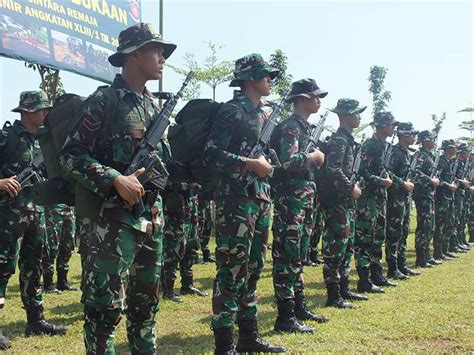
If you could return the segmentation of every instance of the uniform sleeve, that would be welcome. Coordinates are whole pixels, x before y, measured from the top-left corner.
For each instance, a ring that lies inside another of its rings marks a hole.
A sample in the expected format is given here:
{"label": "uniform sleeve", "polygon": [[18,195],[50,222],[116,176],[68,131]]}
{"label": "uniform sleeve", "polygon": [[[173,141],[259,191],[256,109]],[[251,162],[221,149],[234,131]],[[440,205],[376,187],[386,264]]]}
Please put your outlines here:
{"label": "uniform sleeve", "polygon": [[333,183],[337,190],[340,195],[345,197],[350,196],[355,186],[351,183],[349,178],[344,173],[342,168],[346,151],[348,148],[346,143],[343,138],[337,137],[328,143],[326,159],[326,170],[328,179]]}
{"label": "uniform sleeve", "polygon": [[381,168],[382,151],[375,146],[372,142],[368,141],[362,146],[362,157],[360,169],[360,175],[361,175],[368,187],[376,188],[380,187],[379,183],[381,180],[380,176],[378,175]]}
{"label": "uniform sleeve", "polygon": [[230,142],[237,129],[242,114],[238,108],[230,104],[224,104],[218,113],[209,138],[203,153],[203,159],[205,164],[211,168],[225,175],[232,176],[241,174],[245,165],[244,158],[238,155],[233,153],[228,150]]}
{"label": "uniform sleeve", "polygon": [[418,183],[422,186],[427,187],[431,187],[432,185],[431,180],[431,176],[426,173],[428,170],[427,166],[428,162],[428,156],[424,154],[423,154],[418,157],[418,161],[416,165],[415,172],[416,178]]}
{"label": "uniform sleeve", "polygon": [[285,125],[281,133],[278,146],[279,146],[279,150],[277,153],[279,159],[282,165],[282,169],[289,171],[293,171],[298,172],[304,170],[308,161],[308,156],[305,152],[300,152],[300,150],[305,148],[299,146],[299,140],[301,133],[301,129],[293,125]]}
{"label": "uniform sleeve", "polygon": [[440,185],[438,186],[443,186],[447,187],[451,182],[451,178],[452,176],[450,170],[450,163],[448,160],[444,159],[440,159],[438,165],[439,163],[438,169],[440,172]]}
{"label": "uniform sleeve", "polygon": [[61,152],[60,159],[60,163],[65,174],[73,178],[79,183],[89,190],[98,194],[104,198],[108,196],[115,180],[120,174],[117,170],[101,164],[95,157],[97,138],[99,137],[104,120],[105,102],[104,94],[98,92],[86,101],[80,113],[76,118],[76,121]]}

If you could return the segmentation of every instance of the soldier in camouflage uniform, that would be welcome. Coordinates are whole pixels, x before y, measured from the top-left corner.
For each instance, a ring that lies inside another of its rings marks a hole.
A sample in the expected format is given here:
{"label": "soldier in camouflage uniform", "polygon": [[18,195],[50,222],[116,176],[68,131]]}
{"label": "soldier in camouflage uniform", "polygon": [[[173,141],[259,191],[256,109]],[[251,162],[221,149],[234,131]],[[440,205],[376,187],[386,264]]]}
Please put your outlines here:
{"label": "soldier in camouflage uniform", "polygon": [[197,232],[198,224],[196,198],[193,193],[193,183],[184,181],[173,174],[169,177],[174,182],[169,182],[169,186],[164,195],[165,217],[163,252],[163,274],[164,298],[177,302],[182,302],[182,300],[174,291],[174,285],[177,275],[177,269],[180,268],[182,288],[181,289],[181,294],[190,294],[204,297],[208,295],[193,286],[193,274],[192,267],[197,257],[197,252],[199,245],[197,238]]}
{"label": "soldier in camouflage uniform", "polygon": [[25,331],[26,336],[45,334],[54,335],[66,334],[67,328],[55,326],[44,319],[43,312],[43,293],[40,281],[42,273],[41,265],[43,248],[45,241],[45,224],[44,209],[34,204],[29,194],[29,186],[35,181],[29,181],[21,188],[12,180],[40,154],[38,146],[34,135],[39,127],[43,124],[43,120],[51,106],[46,94],[42,91],[26,91],[21,93],[19,106],[11,111],[21,113],[21,119],[15,121],[12,125],[6,124],[0,132],[0,178],[6,178],[7,184],[3,185],[0,197],[0,309],[4,306],[6,289],[8,281],[14,272],[18,261],[20,273],[19,277],[21,298],[27,314],[28,322]]}
{"label": "soldier in camouflage uniform", "polygon": [[[408,148],[411,145],[415,143],[415,138],[418,132],[414,128],[412,124],[408,122],[401,122],[397,127],[398,144],[393,147],[392,154],[389,164],[388,169],[393,180],[393,185],[388,189],[387,214],[386,245],[385,243],[386,260],[388,265],[388,277],[399,280],[404,280],[409,277],[397,267],[400,263],[399,254],[405,251],[403,238],[404,236],[403,229],[406,222],[407,209],[410,209],[409,202],[411,199],[408,195],[413,191],[414,185],[412,181],[407,180],[411,163],[411,159]],[[411,270],[405,267],[404,271],[412,275],[419,273]],[[400,257],[406,260],[406,256],[402,255]]]}
{"label": "soldier in camouflage uniform", "polygon": [[[270,67],[259,54],[252,54],[236,60],[234,77],[229,86],[240,86],[241,90],[234,92],[234,98],[220,108],[203,155],[206,163],[222,175],[216,190],[216,253],[217,273],[213,287],[212,310],[212,327],[215,337],[216,353],[224,353],[233,351],[232,338],[235,314],[239,328],[239,340],[236,350],[240,352],[283,352],[284,348],[266,343],[258,334],[257,321],[257,283],[264,266],[266,247],[269,235],[271,202],[270,187],[267,178],[273,168],[264,156],[257,158],[247,158],[259,138],[266,118],[260,98],[270,94],[272,79],[278,75],[278,70]],[[253,172],[260,178],[248,188],[242,181],[242,175]]]}
{"label": "soldier in camouflage uniform", "polygon": [[381,259],[382,255],[382,246],[385,241],[387,189],[393,184],[384,164],[384,157],[390,149],[386,139],[394,134],[394,128],[398,123],[390,112],[377,112],[372,123],[376,130],[375,134],[362,145],[362,159],[360,169],[360,175],[363,180],[362,196],[357,200],[355,242],[354,247],[357,269],[359,275],[358,290],[362,292],[380,293],[385,292],[379,286],[397,286],[385,278],[382,273]]}
{"label": "soldier in camouflage uniform", "polygon": [[309,116],[320,109],[320,99],[326,96],[327,92],[320,89],[313,79],[303,79],[293,83],[291,91],[285,101],[293,103],[294,108],[293,114],[277,126],[272,135],[271,144],[281,163],[282,167],[274,172],[272,183],[272,193],[274,201],[273,234],[272,254],[273,258],[273,283],[278,310],[278,316],[273,329],[284,332],[313,332],[315,328],[301,324],[297,321],[312,320],[322,323],[327,321],[327,318],[315,315],[307,309],[305,302],[303,272],[303,262],[306,258],[309,245],[305,240],[309,241],[314,225],[314,212],[317,207],[314,167],[322,164],[324,160],[324,154],[318,150],[310,152],[305,151],[311,137],[311,127],[308,121]]}
{"label": "soldier in camouflage uniform", "polygon": [[[143,171],[143,167],[127,176],[122,174],[131,162],[137,144],[144,136],[146,128],[156,119],[160,111],[156,100],[145,87],[146,81],[160,79],[165,61],[175,49],[176,45],[163,41],[162,36],[149,24],[139,23],[120,32],[118,51],[109,57],[109,61],[113,66],[122,67],[122,74],[117,74],[112,84],[117,100],[112,127],[107,127],[105,108],[110,97],[99,89],[88,98],[66,142],[61,155],[61,165],[88,196],[88,208],[80,211],[76,202],[76,211],[81,218],[82,238],[88,238],[85,242],[83,286],[82,302],[84,306],[84,339],[87,353],[113,354],[115,331],[123,311],[127,318],[127,334],[130,353],[156,353],[156,315],[159,304],[159,290],[162,260],[163,218],[162,202],[156,185],[148,182],[143,186],[137,178]],[[170,161],[169,149],[163,140],[154,149],[163,162]],[[141,199],[146,210],[137,218],[130,207],[137,204]],[[95,216],[84,213],[99,207],[100,214]],[[107,198],[118,194],[122,199]]]}
{"label": "soldier in camouflage uniform", "polygon": [[470,153],[470,147],[464,143],[458,146],[458,151],[457,151],[459,162],[457,169],[454,173],[455,175],[458,188],[454,194],[454,208],[455,214],[454,228],[456,248],[462,252],[470,250],[470,249],[465,240],[465,229],[467,221],[466,211],[467,210],[465,203],[465,196],[469,189],[469,182],[464,175],[466,164],[468,164],[468,160]]}
{"label": "soldier in camouflage uniform", "polygon": [[[63,204],[45,207],[47,239],[45,246],[42,265],[43,269],[44,291],[48,293],[56,293],[60,291],[77,291],[78,289],[72,286],[67,279],[67,274],[69,270],[69,262],[75,247],[75,217],[73,208]],[[57,286],[53,284],[54,266],[55,259],[56,260],[57,280]]]}
{"label": "soldier in camouflage uniform", "polygon": [[454,140],[443,140],[441,148],[443,152],[440,156],[437,169],[439,176],[440,183],[435,194],[435,209],[436,207],[435,218],[434,247],[434,260],[449,260],[456,256],[450,253],[448,249],[454,221],[454,212],[453,207],[454,193],[458,187],[453,183],[452,166],[452,159],[456,152],[456,146]]}
{"label": "soldier in camouflage uniform", "polygon": [[366,296],[349,291],[349,274],[353,252],[355,226],[354,221],[354,209],[356,200],[361,194],[359,183],[352,177],[354,161],[354,139],[352,135],[353,130],[360,125],[360,114],[365,110],[367,106],[360,106],[357,100],[346,98],[338,100],[337,106],[330,110],[338,115],[339,127],[329,140],[326,149],[327,158],[321,173],[319,188],[319,196],[325,220],[323,238],[323,275],[328,295],[326,306],[344,309],[354,307],[348,300],[369,300]]}
{"label": "soldier in camouflage uniform", "polygon": [[199,224],[199,240],[203,258],[203,262],[206,263],[210,262],[214,263],[215,259],[211,255],[210,249],[208,247],[212,233],[215,228],[214,223],[212,216],[212,206],[211,201],[213,200],[212,193],[204,190],[206,189],[204,187],[199,190],[198,194],[199,212],[198,210]]}
{"label": "soldier in camouflage uniform", "polygon": [[434,193],[436,188],[439,184],[439,180],[436,176],[434,169],[434,156],[432,151],[435,147],[435,142],[436,136],[431,132],[426,130],[419,133],[418,138],[418,142],[421,146],[417,159],[417,164],[415,168],[415,188],[413,194],[413,199],[415,202],[417,213],[417,225],[415,233],[416,266],[423,267],[431,267],[440,263],[431,256],[429,250],[429,244],[432,238],[434,227],[435,212],[434,207]]}
{"label": "soldier in camouflage uniform", "polygon": [[468,178],[470,183],[469,192],[469,199],[470,207],[468,223],[469,237],[469,243],[474,243],[474,151],[471,151],[470,158],[470,165],[469,174]]}

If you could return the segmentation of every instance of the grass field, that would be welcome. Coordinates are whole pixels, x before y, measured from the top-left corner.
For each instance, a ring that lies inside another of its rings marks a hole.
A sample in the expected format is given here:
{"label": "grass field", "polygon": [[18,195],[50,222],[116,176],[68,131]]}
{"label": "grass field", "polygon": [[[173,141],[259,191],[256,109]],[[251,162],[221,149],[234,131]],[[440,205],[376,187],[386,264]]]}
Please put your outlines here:
{"label": "grass field", "polygon": [[[317,332],[311,335],[279,335],[272,330],[276,315],[271,278],[271,257],[267,254],[267,264],[259,284],[260,306],[260,332],[268,341],[284,345],[293,353],[342,352],[433,352],[441,353],[462,352],[474,352],[474,250],[435,268],[422,270],[422,275],[400,283],[398,287],[387,289],[385,294],[370,296],[370,302],[356,303],[356,309],[348,310],[329,309],[323,308],[326,296],[321,267],[305,268],[307,302],[309,306],[330,318],[329,324],[317,325]],[[16,274],[9,284],[6,307],[0,314],[1,330],[12,342],[11,353],[19,354],[70,353],[83,353],[82,328],[82,309],[79,292],[70,292],[57,295],[45,294],[46,318],[69,328],[68,335],[61,337],[41,337],[25,338],[23,334],[27,318],[21,307],[18,283]],[[158,319],[158,352],[170,354],[179,353],[203,353],[213,351],[213,339],[210,327],[210,298],[201,298],[186,296],[180,305],[169,301],[162,301]],[[195,265],[195,285],[210,292],[216,266],[209,264]],[[127,342],[123,318],[115,339],[117,353],[127,353]],[[80,273],[79,258],[76,253],[72,260],[71,281],[78,286]],[[410,252],[410,265],[414,264],[414,253]],[[413,234],[408,241],[413,252]],[[357,277],[352,273],[353,287]]]}

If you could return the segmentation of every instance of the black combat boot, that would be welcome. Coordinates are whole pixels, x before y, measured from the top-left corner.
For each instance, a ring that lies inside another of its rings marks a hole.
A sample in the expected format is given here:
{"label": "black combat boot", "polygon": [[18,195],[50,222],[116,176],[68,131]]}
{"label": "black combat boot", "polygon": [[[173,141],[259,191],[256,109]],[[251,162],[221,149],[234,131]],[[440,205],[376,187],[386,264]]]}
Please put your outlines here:
{"label": "black combat boot", "polygon": [[64,335],[67,331],[67,327],[61,326],[57,326],[51,323],[44,319],[42,306],[38,307],[32,307],[26,309],[27,317],[27,324],[25,330],[25,335],[26,337],[45,334],[50,336],[59,335]]}
{"label": "black combat boot", "polygon": [[287,299],[283,300],[277,300],[278,316],[274,326],[274,330],[279,332],[292,333],[310,333],[314,332],[315,328],[307,325],[301,324],[297,321],[294,311],[295,301],[291,299]]}
{"label": "black combat boot", "polygon": [[329,283],[331,284],[326,284],[327,292],[328,296],[326,304],[326,307],[333,307],[343,309],[350,308],[354,308],[354,306],[349,302],[343,299],[340,293],[340,285],[337,283]]}
{"label": "black combat boot", "polygon": [[319,258],[319,254],[317,249],[313,250],[312,249],[309,253],[309,257],[311,261],[318,265],[322,265],[324,263],[323,259]]}
{"label": "black combat boot", "polygon": [[180,290],[180,294],[183,295],[191,295],[203,297],[207,297],[208,293],[202,291],[195,287],[194,288],[193,281],[193,276],[187,275],[186,276],[182,276],[182,286]]}
{"label": "black combat boot", "polygon": [[10,343],[7,338],[0,333],[0,350],[5,350],[11,347]]}
{"label": "black combat boot", "polygon": [[379,264],[374,264],[370,266],[370,271],[371,275],[370,279],[374,285],[379,286],[386,286],[393,287],[397,286],[397,284],[390,281],[382,275],[382,266]]}
{"label": "black combat boot", "polygon": [[436,260],[442,261],[443,259],[442,246],[440,245],[435,245],[434,247],[433,258]]}
{"label": "black combat boot", "polygon": [[367,296],[356,293],[349,290],[349,278],[347,277],[341,277],[339,285],[340,287],[340,292],[341,296],[344,300],[353,301],[367,301],[368,297]]}
{"label": "black combat boot", "polygon": [[442,248],[442,253],[444,257],[448,260],[456,258],[455,257],[455,256],[449,252],[449,242],[445,242],[447,243],[443,243]]}
{"label": "black combat boot", "polygon": [[310,311],[307,307],[305,303],[305,297],[304,292],[299,292],[295,293],[295,315],[297,319],[302,321],[311,320],[315,321],[318,323],[325,323],[329,321],[327,317],[320,315],[315,314]]}
{"label": "black combat boot", "polygon": [[257,318],[252,318],[248,319],[241,319],[237,321],[239,328],[239,339],[235,350],[239,353],[281,353],[286,351],[286,348],[278,345],[270,344],[260,337],[258,330],[257,322]]}
{"label": "black combat boot", "polygon": [[204,249],[203,251],[202,249],[203,258],[203,262],[206,263],[215,263],[216,260],[211,256],[211,253],[209,249]]}
{"label": "black combat boot", "polygon": [[175,302],[179,303],[184,301],[174,292],[174,284],[175,280],[170,278],[165,277],[162,284],[163,286],[163,298]]}
{"label": "black combat boot", "polygon": [[232,355],[236,354],[233,345],[233,328],[218,328],[213,330],[215,341],[215,348],[214,355]]}
{"label": "black combat boot", "polygon": [[401,262],[403,263],[398,263],[398,268],[404,275],[409,276],[417,276],[421,275],[421,273],[417,271],[410,269],[407,267],[405,262]]}
{"label": "black combat boot", "polygon": [[397,262],[398,261],[390,259],[387,261],[388,267],[387,277],[398,280],[406,280],[410,277],[401,272],[398,267]]}
{"label": "black combat boot", "polygon": [[428,245],[425,250],[425,254],[426,262],[434,266],[441,265],[442,263],[442,261],[435,260],[431,255],[430,248]]}
{"label": "black combat boot", "polygon": [[422,249],[417,249],[416,252],[416,259],[415,263],[416,267],[427,268],[431,268],[434,266],[429,263],[427,263],[425,255],[425,251]]}
{"label": "black combat boot", "polygon": [[61,293],[59,289],[58,289],[54,286],[53,279],[52,275],[43,274],[43,282],[44,280],[43,288],[45,293]]}
{"label": "black combat boot", "polygon": [[359,277],[359,279],[357,285],[357,290],[358,292],[379,293],[384,293],[384,289],[373,284],[369,278],[369,269],[367,268],[358,268],[357,270]]}
{"label": "black combat boot", "polygon": [[67,277],[67,272],[63,271],[58,271],[57,276],[57,289],[61,291],[78,291],[79,289],[75,287],[70,283],[68,282]]}

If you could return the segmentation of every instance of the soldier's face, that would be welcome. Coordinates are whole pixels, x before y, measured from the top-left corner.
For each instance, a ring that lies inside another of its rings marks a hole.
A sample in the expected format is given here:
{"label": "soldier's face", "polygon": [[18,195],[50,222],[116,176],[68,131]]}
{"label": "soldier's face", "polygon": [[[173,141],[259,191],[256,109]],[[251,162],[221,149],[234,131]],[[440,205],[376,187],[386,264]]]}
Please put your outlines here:
{"label": "soldier's face", "polygon": [[395,125],[391,124],[391,125],[380,127],[382,134],[388,137],[389,137],[393,136],[395,128]]}
{"label": "soldier's face", "polygon": [[351,114],[349,117],[349,121],[352,128],[356,128],[359,127],[361,120],[360,114]]}
{"label": "soldier's face", "polygon": [[319,96],[313,96],[309,98],[305,97],[300,97],[299,101],[301,105],[303,105],[305,111],[311,114],[313,113],[317,113],[320,107],[320,100]]}
{"label": "soldier's face", "polygon": [[40,110],[33,112],[28,112],[24,111],[22,115],[31,125],[31,127],[36,128],[36,129],[42,126],[43,126],[44,119],[49,111],[50,110],[44,109],[40,109]]}
{"label": "soldier's face", "polygon": [[262,96],[266,96],[270,95],[272,87],[272,79],[268,76],[260,80],[258,80],[250,81],[250,84],[257,93]]}
{"label": "soldier's face", "polygon": [[454,147],[449,147],[451,148],[447,148],[446,151],[446,152],[449,157],[453,157],[454,156],[456,152],[456,148]]}
{"label": "soldier's face", "polygon": [[148,80],[157,80],[161,79],[163,71],[165,60],[163,55],[164,49],[160,44],[154,43],[150,43],[137,50],[136,65],[147,79]]}

